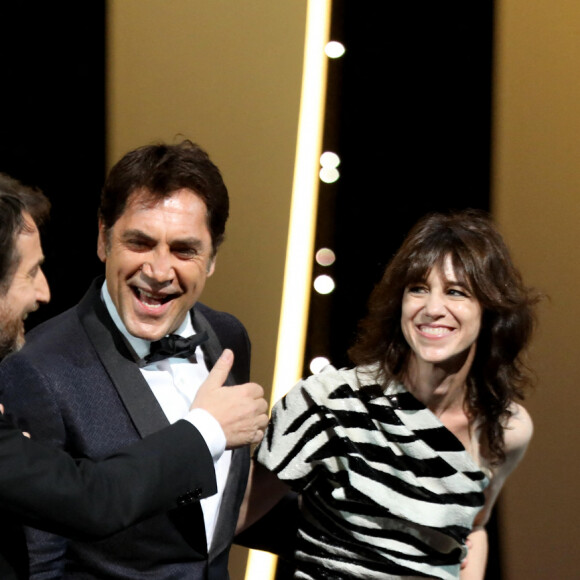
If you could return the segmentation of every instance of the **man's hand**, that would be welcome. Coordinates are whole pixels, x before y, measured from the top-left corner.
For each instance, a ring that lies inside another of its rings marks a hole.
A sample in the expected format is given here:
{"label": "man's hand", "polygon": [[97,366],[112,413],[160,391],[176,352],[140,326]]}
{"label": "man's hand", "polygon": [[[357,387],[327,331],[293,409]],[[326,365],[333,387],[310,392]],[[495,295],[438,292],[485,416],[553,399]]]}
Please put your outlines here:
{"label": "man's hand", "polygon": [[226,438],[226,447],[230,449],[260,442],[263,437],[268,421],[268,405],[263,396],[264,392],[261,386],[255,383],[223,387],[233,363],[234,355],[231,350],[225,349],[199,390],[192,404],[190,409],[198,408],[205,409],[220,423]]}
{"label": "man's hand", "polygon": [[[4,408],[3,404],[0,404],[0,414],[4,415]],[[30,439],[31,438],[30,433],[26,432],[23,431],[22,434],[26,437]]]}

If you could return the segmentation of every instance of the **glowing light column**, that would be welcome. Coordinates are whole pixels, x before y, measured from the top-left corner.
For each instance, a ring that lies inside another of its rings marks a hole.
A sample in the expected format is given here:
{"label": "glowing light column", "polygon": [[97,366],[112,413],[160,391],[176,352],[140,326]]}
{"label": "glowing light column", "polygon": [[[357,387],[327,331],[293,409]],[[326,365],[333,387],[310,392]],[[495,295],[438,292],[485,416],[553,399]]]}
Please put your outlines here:
{"label": "glowing light column", "polygon": [[[271,402],[275,402],[301,377],[303,362],[311,279],[318,194],[319,159],[322,146],[322,138],[326,89],[327,58],[324,51],[329,38],[331,5],[331,0],[309,0],[307,8],[305,50],[299,122],[288,240],[279,332]],[[276,558],[270,554],[253,550],[249,554],[245,580],[271,580],[275,576]]]}
{"label": "glowing light column", "polygon": [[276,401],[301,377],[302,371],[311,281],[319,182],[319,161],[322,143],[327,70],[327,58],[324,51],[329,35],[331,0],[309,0],[308,7],[303,80],[289,231],[281,312],[273,386],[272,402]]}

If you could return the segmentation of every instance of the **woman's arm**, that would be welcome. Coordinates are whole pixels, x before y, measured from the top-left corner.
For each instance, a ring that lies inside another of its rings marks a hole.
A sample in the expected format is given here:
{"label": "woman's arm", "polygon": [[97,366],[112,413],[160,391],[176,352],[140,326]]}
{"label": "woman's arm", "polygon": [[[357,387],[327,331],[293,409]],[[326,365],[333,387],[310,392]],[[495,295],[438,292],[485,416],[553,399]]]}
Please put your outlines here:
{"label": "woman's arm", "polygon": [[466,564],[462,569],[460,575],[460,580],[480,580],[484,578],[487,561],[488,549],[488,541],[486,529],[482,527],[474,530],[468,537],[468,544],[469,550],[466,560]]}
{"label": "woman's arm", "polygon": [[507,478],[517,465],[524,455],[533,432],[533,426],[531,418],[525,409],[519,405],[513,404],[513,413],[504,432],[506,460],[494,470],[490,483],[485,491],[485,504],[475,520],[473,530],[468,538],[471,543],[465,566],[461,569],[460,580],[482,580],[485,576],[488,548],[487,534],[485,526],[490,516],[492,509]]}
{"label": "woman's arm", "polygon": [[290,490],[286,484],[279,480],[277,476],[252,459],[251,463],[249,477],[243,501],[240,509],[236,533],[238,534],[261,518],[283,498]]}

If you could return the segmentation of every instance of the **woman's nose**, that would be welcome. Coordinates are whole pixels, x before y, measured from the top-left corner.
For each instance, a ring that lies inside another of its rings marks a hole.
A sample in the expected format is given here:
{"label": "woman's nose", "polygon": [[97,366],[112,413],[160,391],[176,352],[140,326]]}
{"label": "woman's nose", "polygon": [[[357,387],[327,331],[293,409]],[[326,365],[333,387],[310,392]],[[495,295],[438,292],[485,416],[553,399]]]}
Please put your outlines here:
{"label": "woman's nose", "polygon": [[445,305],[444,298],[439,292],[435,292],[431,291],[427,296],[425,306],[425,311],[426,315],[432,318],[438,318],[445,315]]}

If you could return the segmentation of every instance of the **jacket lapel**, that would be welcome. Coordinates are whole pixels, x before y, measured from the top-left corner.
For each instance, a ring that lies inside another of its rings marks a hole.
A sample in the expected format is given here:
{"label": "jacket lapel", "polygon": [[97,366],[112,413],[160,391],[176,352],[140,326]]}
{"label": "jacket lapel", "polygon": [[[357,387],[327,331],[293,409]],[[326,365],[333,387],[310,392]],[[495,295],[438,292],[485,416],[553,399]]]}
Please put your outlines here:
{"label": "jacket lapel", "polygon": [[[207,332],[209,338],[202,346],[206,361],[207,368],[211,370],[223,351],[223,348],[218,336],[208,320],[199,310],[194,307],[192,314],[193,325],[196,333]],[[224,384],[230,386],[237,384],[231,372],[230,372]]]}
{"label": "jacket lapel", "polygon": [[[234,449],[232,453],[231,462],[213,537],[210,553],[210,559],[229,547],[237,522],[237,517],[233,516],[238,514],[240,503],[245,492],[247,475],[249,467],[249,454],[246,449]],[[203,346],[207,365],[210,370],[221,354],[223,350],[220,340],[207,318],[199,310],[194,308],[193,323],[196,332],[207,331],[209,338]],[[224,384],[228,386],[239,384],[231,372]]]}
{"label": "jacket lapel", "polygon": [[210,550],[210,560],[227,549],[231,544],[237,522],[237,518],[246,487],[250,461],[250,457],[247,448],[240,448],[232,451],[232,456],[225,489],[222,499]]}
{"label": "jacket lapel", "polygon": [[169,425],[168,421],[160,406],[139,370],[133,357],[124,339],[117,329],[100,297],[100,289],[104,281],[102,277],[94,281],[90,288],[79,304],[78,311],[80,320],[101,361],[107,372],[140,436],[145,437]]}

